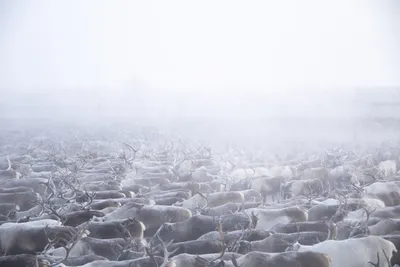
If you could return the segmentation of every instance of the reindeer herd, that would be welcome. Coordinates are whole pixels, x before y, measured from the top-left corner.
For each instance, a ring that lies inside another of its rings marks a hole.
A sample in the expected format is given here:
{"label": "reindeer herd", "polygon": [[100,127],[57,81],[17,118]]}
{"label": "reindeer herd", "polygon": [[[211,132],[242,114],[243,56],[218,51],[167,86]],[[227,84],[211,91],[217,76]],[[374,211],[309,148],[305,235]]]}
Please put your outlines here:
{"label": "reindeer herd", "polygon": [[26,267],[74,266],[95,267],[214,267],[219,266],[252,267],[389,267],[400,263],[400,197],[400,144],[388,141],[373,145],[340,145],[317,152],[306,149],[277,154],[266,151],[248,151],[238,149],[231,145],[224,150],[148,128],[134,131],[98,133],[94,131],[25,131],[2,131],[0,142],[0,266]]}

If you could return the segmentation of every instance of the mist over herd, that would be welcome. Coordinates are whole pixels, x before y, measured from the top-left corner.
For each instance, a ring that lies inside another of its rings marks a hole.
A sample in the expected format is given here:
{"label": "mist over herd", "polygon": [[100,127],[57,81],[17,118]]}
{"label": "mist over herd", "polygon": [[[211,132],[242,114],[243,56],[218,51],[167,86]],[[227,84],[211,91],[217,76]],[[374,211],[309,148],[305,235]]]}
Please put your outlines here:
{"label": "mist over herd", "polygon": [[327,138],[314,146],[310,140],[283,142],[280,150],[274,150],[274,146],[245,146],[244,140],[231,138],[227,141],[200,138],[176,127],[167,129],[151,126],[109,124],[108,126],[87,127],[70,124],[62,126],[43,122],[35,126],[24,127],[16,123],[1,129],[0,151],[0,247],[2,252],[0,266],[176,266],[180,267],[223,266],[319,266],[392,266],[400,263],[400,255],[397,251],[400,245],[400,177],[399,173],[400,143],[393,130],[381,126],[382,136],[375,130],[373,139],[347,140]]}

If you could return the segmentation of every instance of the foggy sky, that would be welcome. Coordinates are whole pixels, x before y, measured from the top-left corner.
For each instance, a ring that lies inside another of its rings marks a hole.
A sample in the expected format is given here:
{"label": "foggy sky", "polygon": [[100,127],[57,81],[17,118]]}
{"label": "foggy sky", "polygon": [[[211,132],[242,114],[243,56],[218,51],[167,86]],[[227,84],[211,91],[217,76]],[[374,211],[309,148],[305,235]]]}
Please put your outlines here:
{"label": "foggy sky", "polygon": [[336,104],[330,104],[332,99],[349,105],[340,110],[347,111],[356,97],[353,88],[400,86],[400,3],[395,1],[352,0],[332,1],[309,0],[303,1],[236,1],[230,0],[208,1],[148,1],[56,1],[52,0],[30,1],[13,1],[0,1],[0,87],[1,93],[0,110],[4,114],[24,110],[30,113],[46,114],[60,112],[64,115],[89,114],[100,116],[108,114],[131,116],[237,116],[272,113],[280,115],[295,114],[326,114],[337,113]]}

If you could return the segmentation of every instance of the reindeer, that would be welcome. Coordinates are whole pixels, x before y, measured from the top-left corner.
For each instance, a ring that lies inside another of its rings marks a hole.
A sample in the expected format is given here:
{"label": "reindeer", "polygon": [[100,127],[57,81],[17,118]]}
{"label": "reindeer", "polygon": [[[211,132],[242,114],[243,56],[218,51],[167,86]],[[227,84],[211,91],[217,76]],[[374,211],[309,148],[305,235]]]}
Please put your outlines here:
{"label": "reindeer", "polygon": [[[310,251],[324,253],[330,257],[332,261],[332,267],[347,266],[366,266],[366,263],[371,262],[375,262],[376,254],[375,250],[380,254],[382,259],[382,254],[386,254],[389,260],[390,260],[393,254],[397,252],[397,250],[393,243],[378,236],[370,236],[353,239],[341,240],[328,240],[311,246],[301,245],[297,243],[292,246],[295,251]],[[391,267],[390,261],[388,262],[384,262],[380,267]]]}

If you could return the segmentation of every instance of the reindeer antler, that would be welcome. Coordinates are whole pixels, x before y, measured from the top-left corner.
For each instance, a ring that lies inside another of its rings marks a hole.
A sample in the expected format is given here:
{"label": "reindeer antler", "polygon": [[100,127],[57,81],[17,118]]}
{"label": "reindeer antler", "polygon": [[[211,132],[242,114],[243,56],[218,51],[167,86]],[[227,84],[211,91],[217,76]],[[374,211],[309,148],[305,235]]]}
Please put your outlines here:
{"label": "reindeer antler", "polygon": [[223,258],[225,254],[227,247],[227,245],[226,245],[223,231],[221,221],[218,221],[218,227],[217,227],[220,237],[221,243],[222,241],[223,247],[220,256],[210,261],[208,261],[200,256],[197,256],[196,259],[196,266],[203,267],[213,266],[213,264],[214,262]]}
{"label": "reindeer antler", "polygon": [[85,205],[80,209],[82,210],[86,209],[88,206],[92,204],[93,200],[96,195],[96,192],[88,193],[85,189],[85,194],[88,198],[89,200],[89,202]]}
{"label": "reindeer antler", "polygon": [[8,169],[7,167],[6,171],[10,171],[12,167],[11,162],[8,155],[6,157],[8,164]]}
{"label": "reindeer antler", "polygon": [[205,198],[206,204],[203,208],[202,206],[201,209],[205,209],[208,205],[208,201],[207,197],[202,194],[201,192],[197,192],[197,194],[199,194],[204,200]]}
{"label": "reindeer antler", "polygon": [[[380,259],[379,252],[377,252],[377,263],[372,263],[374,262],[368,261],[368,263],[369,263],[375,267],[380,267]],[[390,263],[389,267],[391,265]]]}
{"label": "reindeer antler", "polygon": [[243,263],[242,265],[239,265],[236,259],[236,257],[233,253],[232,258],[232,262],[234,266],[235,267],[242,267]]}
{"label": "reindeer antler", "polygon": [[[46,250],[47,250],[56,243],[60,241],[60,239],[64,241],[67,244],[61,247],[66,251],[66,254],[64,258],[58,261],[51,264],[50,267],[54,267],[59,265],[60,264],[69,257],[70,252],[81,238],[84,235],[88,235],[88,231],[86,227],[76,233],[76,234],[72,239],[69,248],[68,245],[69,245],[67,240],[63,240],[62,238],[56,236],[54,239],[50,239],[49,235],[48,238],[47,236],[49,243],[47,247],[46,247],[44,252],[41,254],[45,254]],[[46,230],[48,226],[45,229],[45,233],[46,231]]]}

